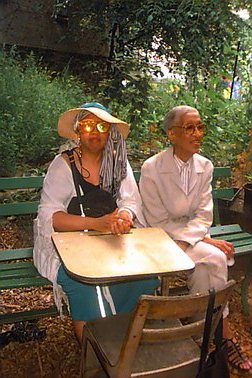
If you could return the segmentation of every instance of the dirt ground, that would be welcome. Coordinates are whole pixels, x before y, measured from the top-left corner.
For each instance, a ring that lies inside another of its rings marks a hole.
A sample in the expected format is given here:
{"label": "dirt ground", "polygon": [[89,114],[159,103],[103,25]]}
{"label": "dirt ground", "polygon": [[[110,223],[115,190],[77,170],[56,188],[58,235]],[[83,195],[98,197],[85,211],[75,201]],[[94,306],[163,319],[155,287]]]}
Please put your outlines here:
{"label": "dirt ground", "polygon": [[[0,350],[0,378],[59,378],[74,378],[79,376],[80,349],[72,330],[70,317],[65,316],[64,317],[46,318],[42,319],[38,322],[38,326],[42,329],[46,330],[46,335],[44,339],[39,341],[19,342],[11,342]],[[246,261],[238,262],[230,270],[230,277],[236,279],[237,284],[230,302],[230,315],[231,327],[236,333],[244,350],[252,358],[252,289],[250,288],[249,300],[250,302],[250,317],[244,317],[241,312],[240,291],[240,285],[243,275],[243,271]],[[47,289],[35,288],[37,289],[8,290],[1,293],[0,302],[0,312],[14,311],[25,308],[47,306],[53,303],[52,294],[51,289]],[[29,245],[31,241],[31,230],[24,225],[20,232],[20,226],[14,219],[9,222],[0,226],[1,235],[0,244],[0,248],[9,248]],[[233,369],[231,370],[231,378],[245,377],[252,376],[252,374],[242,374]],[[5,325],[0,328],[0,332],[7,332],[13,325]]]}

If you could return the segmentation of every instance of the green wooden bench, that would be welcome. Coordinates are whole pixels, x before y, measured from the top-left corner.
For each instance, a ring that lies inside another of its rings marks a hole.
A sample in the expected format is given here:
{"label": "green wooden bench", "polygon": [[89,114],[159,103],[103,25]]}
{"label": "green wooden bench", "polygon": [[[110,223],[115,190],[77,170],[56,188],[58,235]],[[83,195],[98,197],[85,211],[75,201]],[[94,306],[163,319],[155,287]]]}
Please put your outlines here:
{"label": "green wooden bench", "polygon": [[[50,282],[39,274],[32,261],[32,253],[33,247],[25,248],[0,250],[0,290],[23,288],[40,287],[47,286],[52,287]],[[0,313],[0,324],[17,322],[21,321],[39,319],[43,317],[59,315],[56,306],[52,306],[40,309],[33,309],[25,311],[19,311],[11,313]],[[36,177],[26,177],[0,178],[0,191],[6,191],[20,189],[39,189],[42,187],[44,178],[41,175]],[[3,203],[0,204],[0,218],[2,217],[26,215],[30,214],[36,216],[38,205],[38,201],[23,201],[25,202]]]}
{"label": "green wooden bench", "polygon": [[248,294],[249,286],[252,280],[252,234],[243,231],[243,230],[239,224],[220,225],[220,220],[221,216],[220,211],[219,200],[233,201],[237,193],[235,191],[232,187],[220,188],[216,187],[217,181],[224,179],[231,179],[231,169],[228,167],[217,167],[214,169],[213,186],[214,214],[214,226],[211,227],[210,231],[211,237],[218,239],[223,239],[233,243],[235,251],[235,259],[241,256],[249,256],[250,262],[246,264],[245,277],[242,282],[241,291],[241,296],[242,310],[245,315],[249,315]]}
{"label": "green wooden bench", "polygon": [[[33,264],[32,259],[32,247],[26,248],[0,250],[0,290],[20,288],[27,288],[39,286],[51,286],[50,282],[39,274]],[[243,231],[239,225],[233,225],[219,226],[219,215],[218,198],[231,198],[234,194],[233,189],[218,189],[215,185],[218,178],[230,176],[230,168],[215,168],[214,173],[213,187],[214,205],[214,219],[216,226],[211,228],[211,235],[215,238],[222,238],[233,242],[235,247],[235,256],[250,254],[252,257],[252,235]],[[32,176],[30,177],[22,177],[0,178],[0,191],[6,191],[20,189],[41,189],[44,177],[40,176]],[[45,308],[4,314],[0,314],[0,324],[7,323],[12,323],[25,320],[38,319],[45,316],[53,316],[58,314],[56,306]],[[38,208],[38,200],[30,201],[7,203],[0,203],[0,217],[17,216],[30,214],[35,216]],[[244,312],[248,314],[247,292],[252,272],[248,270],[242,286],[242,303]],[[134,172],[137,183],[139,180],[140,172]]]}

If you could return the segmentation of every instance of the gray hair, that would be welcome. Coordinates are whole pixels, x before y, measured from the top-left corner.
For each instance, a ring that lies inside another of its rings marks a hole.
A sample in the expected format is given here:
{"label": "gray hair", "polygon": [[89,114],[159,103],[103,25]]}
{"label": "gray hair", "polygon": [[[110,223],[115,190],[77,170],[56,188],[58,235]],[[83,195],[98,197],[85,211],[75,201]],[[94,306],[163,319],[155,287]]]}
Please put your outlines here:
{"label": "gray hair", "polygon": [[106,145],[103,152],[102,161],[100,169],[100,186],[105,190],[111,193],[114,198],[120,198],[119,193],[121,182],[127,175],[127,157],[126,144],[124,139],[122,135],[114,124],[111,124],[111,126]]}
{"label": "gray hair", "polygon": [[168,112],[166,114],[164,118],[164,128],[166,132],[167,130],[168,129],[172,129],[179,121],[184,114],[194,111],[198,111],[197,109],[190,106],[185,105],[181,105],[173,108]]}
{"label": "gray hair", "polygon": [[76,134],[78,130],[78,125],[79,121],[83,119],[89,115],[90,114],[87,110],[83,109],[78,112],[74,118],[73,123],[73,129]]}

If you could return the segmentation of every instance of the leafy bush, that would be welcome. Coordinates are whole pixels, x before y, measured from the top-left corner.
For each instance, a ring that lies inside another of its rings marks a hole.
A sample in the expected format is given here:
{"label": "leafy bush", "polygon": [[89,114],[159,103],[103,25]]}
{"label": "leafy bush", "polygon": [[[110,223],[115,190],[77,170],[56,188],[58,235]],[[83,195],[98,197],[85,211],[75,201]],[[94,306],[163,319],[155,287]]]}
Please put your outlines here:
{"label": "leafy bush", "polygon": [[40,67],[32,53],[22,62],[13,51],[9,56],[0,51],[0,67],[1,71],[0,84],[0,107],[2,110],[0,116],[0,158],[2,162],[0,169],[0,176],[15,175],[18,166],[22,164],[27,164],[35,166],[42,164],[51,158],[60,143],[60,139],[57,133],[57,122],[59,114],[69,108],[74,107],[90,99],[85,93],[85,88],[78,80],[70,76],[55,76],[53,79],[51,73]]}
{"label": "leafy bush", "polygon": [[[249,100],[244,99],[241,101],[224,99],[222,89],[217,86],[219,78],[211,78],[206,89],[201,83],[197,85],[195,92],[189,91],[185,84],[182,84],[176,80],[169,80],[158,83],[154,83],[149,97],[147,115],[142,119],[140,133],[138,126],[133,129],[129,140],[129,144],[136,148],[138,142],[138,147],[141,146],[141,141],[155,138],[160,141],[159,150],[166,147],[167,141],[162,130],[163,119],[166,112],[175,106],[184,104],[196,107],[199,111],[207,127],[208,132],[203,141],[202,152],[205,156],[212,160],[213,164],[217,166],[226,165],[234,165],[238,154],[247,148],[249,137],[249,131],[252,126],[252,121],[249,110],[251,105]],[[157,126],[154,132],[152,126],[154,123]]]}
{"label": "leafy bush", "polygon": [[140,162],[149,156],[161,150],[167,146],[167,139],[162,129],[162,124],[165,113],[174,106],[184,104],[197,107],[208,128],[208,132],[204,139],[202,149],[203,154],[212,160],[215,165],[234,165],[237,155],[247,148],[249,138],[248,131],[252,127],[251,112],[251,99],[249,95],[241,101],[234,100],[230,101],[225,99],[219,84],[220,78],[213,77],[207,82],[207,87],[199,83],[192,92],[185,83],[177,80],[164,80],[160,82],[150,81],[143,72],[139,76],[136,72],[124,86],[124,102],[119,99],[110,100],[106,92],[101,89],[109,86],[109,82],[102,83],[96,88],[97,92],[96,98],[91,98],[89,89],[75,77],[64,74],[60,76],[41,67],[32,54],[22,61],[14,51],[8,55],[0,51],[0,68],[2,74],[0,78],[0,109],[0,157],[2,164],[0,168],[0,176],[9,176],[22,173],[26,171],[41,174],[41,166],[51,160],[62,142],[57,133],[57,123],[59,114],[86,101],[98,101],[106,105],[109,103],[109,107],[115,115],[131,123],[131,132],[127,142],[132,158]]}

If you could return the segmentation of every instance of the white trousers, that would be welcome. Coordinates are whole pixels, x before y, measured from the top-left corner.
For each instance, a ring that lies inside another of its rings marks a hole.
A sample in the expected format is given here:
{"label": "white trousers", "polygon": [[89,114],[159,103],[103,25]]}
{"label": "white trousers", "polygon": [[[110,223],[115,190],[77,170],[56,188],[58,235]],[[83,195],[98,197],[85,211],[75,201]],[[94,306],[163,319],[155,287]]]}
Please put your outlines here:
{"label": "white trousers", "polygon": [[[214,246],[204,242],[200,241],[194,246],[188,247],[185,251],[190,258],[194,261],[195,265],[195,270],[191,275],[188,280],[188,285],[189,289],[192,294],[199,292],[203,292],[207,291],[212,288],[217,289],[215,290],[222,288],[226,284],[228,276],[227,258],[225,254],[221,250]],[[229,311],[227,305],[223,313],[224,318],[228,315]]]}

